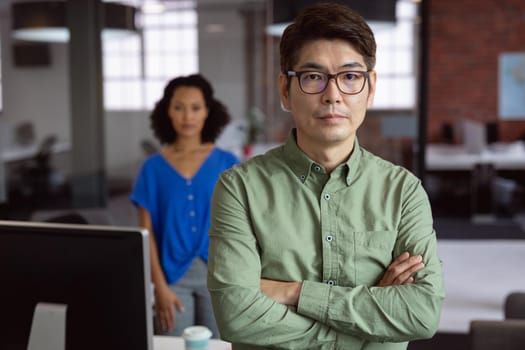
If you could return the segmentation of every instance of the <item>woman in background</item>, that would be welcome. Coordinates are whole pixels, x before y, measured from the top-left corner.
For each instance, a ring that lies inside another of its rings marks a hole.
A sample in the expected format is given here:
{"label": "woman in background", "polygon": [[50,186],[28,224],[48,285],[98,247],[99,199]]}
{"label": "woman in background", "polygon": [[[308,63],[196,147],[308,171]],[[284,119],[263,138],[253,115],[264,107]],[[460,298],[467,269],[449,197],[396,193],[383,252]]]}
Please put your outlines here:
{"label": "woman in background", "polygon": [[219,337],[206,285],[210,216],[210,202],[214,187],[220,173],[239,162],[236,156],[215,146],[214,142],[230,118],[225,106],[214,98],[213,89],[209,82],[199,74],[172,79],[164,89],[163,97],[157,103],[150,117],[153,132],[164,148],[146,159],[136,179],[131,199],[138,209],[140,226],[149,229],[152,280],[154,285],[156,329],[157,334],[181,336],[183,329],[196,324],[208,326],[214,337]]}

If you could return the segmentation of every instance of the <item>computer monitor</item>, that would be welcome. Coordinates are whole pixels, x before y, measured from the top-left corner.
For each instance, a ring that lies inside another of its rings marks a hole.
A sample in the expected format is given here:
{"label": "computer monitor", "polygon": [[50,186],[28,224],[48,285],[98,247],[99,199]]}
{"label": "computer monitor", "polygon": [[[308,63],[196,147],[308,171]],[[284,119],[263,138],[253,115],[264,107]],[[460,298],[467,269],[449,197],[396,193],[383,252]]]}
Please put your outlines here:
{"label": "computer monitor", "polygon": [[485,149],[487,145],[486,134],[486,129],[485,124],[474,120],[465,119],[462,124],[463,130],[463,142],[467,153],[475,154],[479,154]]}
{"label": "computer monitor", "polygon": [[38,303],[66,304],[65,350],[121,349],[126,350],[152,350],[153,334],[148,231],[140,228],[8,221],[0,221],[0,350],[27,350],[34,310]]}

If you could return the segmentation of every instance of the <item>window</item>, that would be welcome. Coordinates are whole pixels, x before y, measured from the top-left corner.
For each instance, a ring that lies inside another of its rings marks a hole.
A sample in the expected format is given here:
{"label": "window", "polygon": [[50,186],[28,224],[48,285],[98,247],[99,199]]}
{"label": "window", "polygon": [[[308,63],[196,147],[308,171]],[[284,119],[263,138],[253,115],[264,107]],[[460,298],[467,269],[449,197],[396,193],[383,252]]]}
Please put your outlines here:
{"label": "window", "polygon": [[176,76],[194,73],[198,72],[198,47],[197,14],[195,7],[195,1],[184,1],[184,6],[178,9],[157,14],[141,14],[142,28],[140,35],[131,35],[121,40],[103,40],[104,94],[105,110],[150,110],[161,96],[165,83]]}
{"label": "window", "polygon": [[145,96],[145,101],[147,108],[152,107],[159,98],[166,82],[176,76],[198,72],[198,47],[197,14],[194,8],[190,10],[181,10],[174,12],[167,12],[163,14],[144,16],[144,50]]}
{"label": "window", "polygon": [[140,109],[144,106],[143,87],[143,79],[141,59],[141,49],[140,36],[136,35],[132,35],[118,40],[103,40],[103,60],[104,82],[104,98],[105,108],[109,110],[122,109]]}
{"label": "window", "polygon": [[390,28],[376,28],[372,25],[377,44],[377,58],[376,69],[378,76],[378,83],[373,108],[376,109],[411,109],[416,107],[416,67],[417,67],[415,42],[417,37],[416,32],[417,4],[411,1],[405,0],[398,0],[396,7],[396,22],[394,27]]}

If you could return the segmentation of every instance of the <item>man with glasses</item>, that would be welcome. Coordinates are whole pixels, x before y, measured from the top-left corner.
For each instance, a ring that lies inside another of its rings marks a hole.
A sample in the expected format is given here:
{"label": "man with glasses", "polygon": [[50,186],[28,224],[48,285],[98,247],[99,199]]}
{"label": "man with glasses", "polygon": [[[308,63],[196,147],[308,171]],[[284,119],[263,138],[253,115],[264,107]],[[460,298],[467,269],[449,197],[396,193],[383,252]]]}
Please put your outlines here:
{"label": "man with glasses", "polygon": [[356,133],[372,103],[376,87],[375,56],[376,45],[373,34],[363,18],[345,6],[328,3],[320,3],[305,9],[285,31],[280,42],[281,70],[279,78],[279,92],[283,108],[291,112],[296,125],[285,144],[223,173],[215,189],[212,206],[208,279],[208,284],[221,336],[233,343],[233,349],[406,349],[409,340],[432,337],[437,330],[444,293],[441,264],[436,251],[436,240],[429,201],[418,179],[408,171],[379,158],[359,146]]}

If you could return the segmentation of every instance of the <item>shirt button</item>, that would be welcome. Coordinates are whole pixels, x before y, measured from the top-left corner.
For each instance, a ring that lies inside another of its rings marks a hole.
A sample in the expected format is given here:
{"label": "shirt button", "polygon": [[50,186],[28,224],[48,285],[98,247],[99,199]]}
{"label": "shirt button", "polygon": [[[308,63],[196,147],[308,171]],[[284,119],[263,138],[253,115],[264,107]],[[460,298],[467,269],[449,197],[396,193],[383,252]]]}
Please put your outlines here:
{"label": "shirt button", "polygon": [[335,281],[331,280],[330,279],[327,283],[328,285],[333,286],[335,285]]}
{"label": "shirt button", "polygon": [[192,182],[189,178],[187,181],[186,179],[186,182],[187,186],[191,186]]}
{"label": "shirt button", "polygon": [[326,241],[330,242],[333,241],[333,236],[329,235],[327,236],[326,237]]}
{"label": "shirt button", "polygon": [[329,195],[328,193],[324,195],[324,199],[326,200],[330,200],[331,197],[330,194]]}
{"label": "shirt button", "polygon": [[300,175],[300,178],[303,182],[305,180],[306,176],[304,175]]}
{"label": "shirt button", "polygon": [[314,171],[319,172],[321,171],[321,167],[319,165],[315,165],[314,167]]}
{"label": "shirt button", "polygon": [[193,233],[197,232],[197,228],[196,227],[192,227],[191,230]]}
{"label": "shirt button", "polygon": [[192,200],[194,199],[194,196],[191,194],[190,193],[187,197],[187,199],[191,201]]}
{"label": "shirt button", "polygon": [[194,212],[193,210],[189,212],[189,215],[192,217],[196,216],[195,215],[195,210]]}

